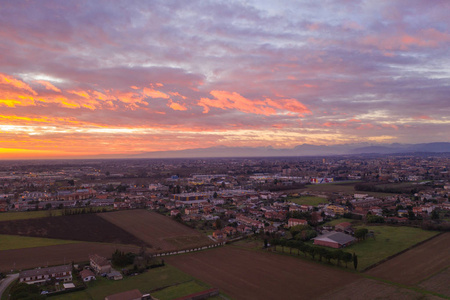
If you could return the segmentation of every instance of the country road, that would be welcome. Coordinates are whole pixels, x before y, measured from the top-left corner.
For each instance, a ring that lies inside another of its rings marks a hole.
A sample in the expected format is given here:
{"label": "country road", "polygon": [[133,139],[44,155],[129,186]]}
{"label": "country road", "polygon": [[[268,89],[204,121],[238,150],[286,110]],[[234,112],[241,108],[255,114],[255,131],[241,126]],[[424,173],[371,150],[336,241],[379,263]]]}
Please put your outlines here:
{"label": "country road", "polygon": [[18,279],[19,275],[18,273],[15,274],[9,275],[4,279],[1,281],[0,282],[0,300],[2,296],[3,294],[3,293],[6,289],[14,280]]}

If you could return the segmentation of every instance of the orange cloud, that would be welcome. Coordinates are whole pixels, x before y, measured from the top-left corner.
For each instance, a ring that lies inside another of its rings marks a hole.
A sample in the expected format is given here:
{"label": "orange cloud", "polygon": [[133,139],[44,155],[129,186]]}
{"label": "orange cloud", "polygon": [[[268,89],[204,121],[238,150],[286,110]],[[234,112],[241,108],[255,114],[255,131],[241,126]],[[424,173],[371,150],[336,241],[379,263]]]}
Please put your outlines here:
{"label": "orange cloud", "polygon": [[182,111],[186,111],[187,109],[188,108],[178,103],[174,102],[171,99],[168,104],[168,106],[174,110]]}
{"label": "orange cloud", "polygon": [[60,89],[56,87],[51,83],[47,81],[42,80],[39,80],[35,81],[35,82],[40,84],[44,86],[47,90],[51,90],[57,92],[59,92],[60,94],[61,90]]}
{"label": "orange cloud", "polygon": [[168,99],[170,98],[169,95],[166,94],[160,91],[149,88],[143,88],[143,92],[145,96],[152,98],[161,98]]}
{"label": "orange cloud", "polygon": [[265,115],[271,115],[276,113],[277,109],[279,110],[291,112],[301,115],[305,113],[310,113],[309,109],[295,99],[282,99],[272,100],[268,98],[263,101],[261,100],[251,100],[246,98],[235,92],[220,91],[214,90],[209,93],[214,97],[214,99],[206,98],[201,98],[197,105],[204,107],[203,113],[208,113],[211,107],[223,109],[236,109],[242,112]]}
{"label": "orange cloud", "polygon": [[37,93],[27,84],[22,81],[21,81],[10,76],[2,73],[0,73],[0,84],[8,85],[8,86],[24,90],[34,95],[37,95]]}

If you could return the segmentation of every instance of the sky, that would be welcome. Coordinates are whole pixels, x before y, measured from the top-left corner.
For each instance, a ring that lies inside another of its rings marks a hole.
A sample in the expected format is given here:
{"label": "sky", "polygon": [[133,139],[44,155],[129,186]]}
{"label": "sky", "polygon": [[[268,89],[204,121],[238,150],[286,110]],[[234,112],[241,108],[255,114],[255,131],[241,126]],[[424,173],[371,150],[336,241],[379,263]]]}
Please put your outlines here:
{"label": "sky", "polygon": [[450,1],[387,0],[383,1],[324,0],[320,1],[210,1],[203,0],[121,1],[0,1],[0,159],[73,158],[213,147],[218,146],[291,148],[301,144],[328,145],[352,143],[420,143],[450,142]]}

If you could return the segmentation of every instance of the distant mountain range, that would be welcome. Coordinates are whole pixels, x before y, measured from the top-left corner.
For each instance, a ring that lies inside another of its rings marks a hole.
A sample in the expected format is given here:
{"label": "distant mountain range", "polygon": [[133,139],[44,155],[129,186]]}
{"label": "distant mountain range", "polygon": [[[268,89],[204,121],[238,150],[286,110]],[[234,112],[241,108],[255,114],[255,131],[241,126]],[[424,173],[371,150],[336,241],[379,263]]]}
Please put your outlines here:
{"label": "distant mountain range", "polygon": [[397,143],[389,144],[371,144],[367,143],[357,144],[346,144],[327,146],[322,146],[307,144],[303,144],[289,149],[276,149],[272,147],[230,147],[222,146],[206,148],[189,149],[174,151],[166,151],[146,152],[126,157],[131,158],[184,158],[217,157],[272,157],[295,156],[326,156],[337,155],[360,154],[384,154],[407,153],[416,153],[420,152],[431,153],[439,153],[450,152],[450,143],[446,142],[437,142],[435,143],[411,144],[401,144]]}

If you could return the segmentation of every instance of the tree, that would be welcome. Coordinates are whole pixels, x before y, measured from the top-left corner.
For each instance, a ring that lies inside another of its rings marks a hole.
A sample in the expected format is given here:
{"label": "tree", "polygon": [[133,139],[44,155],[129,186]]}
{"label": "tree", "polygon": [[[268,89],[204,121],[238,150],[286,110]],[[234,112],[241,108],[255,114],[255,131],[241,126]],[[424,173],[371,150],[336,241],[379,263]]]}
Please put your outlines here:
{"label": "tree", "polygon": [[353,262],[354,268],[356,271],[358,264],[358,259],[356,254],[354,252],[353,254]]}
{"label": "tree", "polygon": [[433,210],[432,212],[431,219],[436,220],[440,219],[439,218],[439,212],[437,210]]}
{"label": "tree", "polygon": [[216,219],[215,223],[214,224],[215,228],[217,229],[221,229],[223,228],[223,224],[221,219]]}
{"label": "tree", "polygon": [[351,253],[347,252],[344,252],[344,254],[343,259],[346,265],[346,269],[347,268],[347,264],[352,261],[353,257]]}
{"label": "tree", "polygon": [[359,240],[365,240],[366,236],[368,233],[368,229],[364,228],[360,228],[356,230],[354,236]]}

